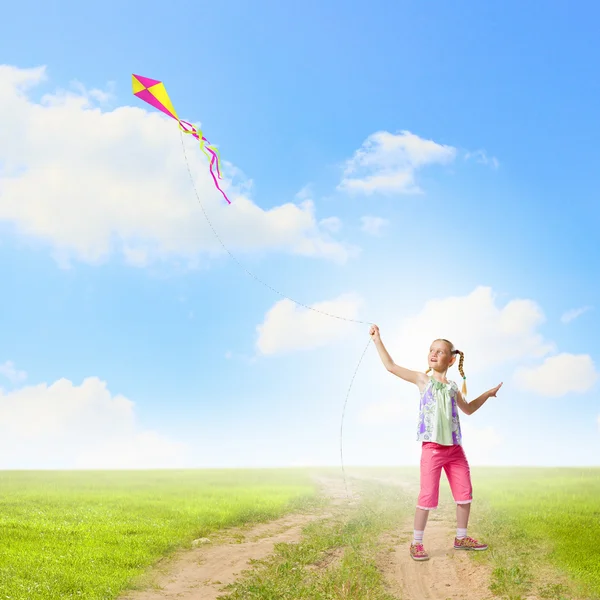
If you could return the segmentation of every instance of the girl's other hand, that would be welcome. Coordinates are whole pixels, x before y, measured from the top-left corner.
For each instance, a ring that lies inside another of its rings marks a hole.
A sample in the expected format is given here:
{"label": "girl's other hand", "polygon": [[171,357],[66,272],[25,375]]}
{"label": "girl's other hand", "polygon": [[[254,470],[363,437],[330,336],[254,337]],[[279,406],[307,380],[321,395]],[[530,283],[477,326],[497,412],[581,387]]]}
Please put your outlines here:
{"label": "girl's other hand", "polygon": [[369,333],[373,341],[379,341],[380,339],[380,334],[379,329],[377,325],[372,325],[370,329]]}
{"label": "girl's other hand", "polygon": [[488,393],[490,397],[496,397],[496,394],[503,384],[503,382],[502,381],[499,385],[489,391]]}

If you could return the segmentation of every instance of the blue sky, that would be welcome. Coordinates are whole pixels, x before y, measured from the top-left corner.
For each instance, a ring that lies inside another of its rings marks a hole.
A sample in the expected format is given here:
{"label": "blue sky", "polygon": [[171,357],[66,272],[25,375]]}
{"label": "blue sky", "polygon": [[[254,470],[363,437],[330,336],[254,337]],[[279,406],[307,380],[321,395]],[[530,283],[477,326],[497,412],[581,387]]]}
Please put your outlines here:
{"label": "blue sky", "polygon": [[[473,464],[597,465],[600,454],[598,227],[599,47],[594,28],[600,8],[591,2],[576,11],[565,3],[479,3],[339,2],[169,3],[169,9],[137,1],[104,3],[101,9],[63,1],[53,14],[42,3],[25,1],[4,10],[0,29],[0,275],[5,283],[0,301],[0,468],[185,467],[339,464],[339,427],[346,390],[369,335],[366,324],[343,324],[292,305],[247,275],[223,252],[204,219],[194,186],[221,238],[240,263],[285,296],[353,319],[377,322],[394,360],[411,368],[423,368],[432,337],[451,337],[464,351],[470,398],[504,381],[500,396],[463,421],[467,453]],[[386,372],[370,346],[348,400],[344,434],[345,461],[354,464],[417,464],[416,427],[418,392]],[[200,124],[223,158],[223,185],[234,203],[228,207],[212,184],[204,156],[189,139],[185,145],[195,184],[190,181],[176,124],[131,95],[131,73],[163,80],[180,117]]]}

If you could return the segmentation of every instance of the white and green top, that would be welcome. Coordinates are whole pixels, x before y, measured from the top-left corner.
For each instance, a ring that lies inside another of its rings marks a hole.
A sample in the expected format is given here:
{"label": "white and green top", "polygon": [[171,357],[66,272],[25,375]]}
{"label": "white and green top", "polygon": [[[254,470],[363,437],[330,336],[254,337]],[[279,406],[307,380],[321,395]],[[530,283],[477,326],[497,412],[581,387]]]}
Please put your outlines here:
{"label": "white and green top", "polygon": [[417,437],[417,441],[437,443],[441,445],[461,445],[462,439],[457,403],[458,387],[455,382],[443,383],[430,376],[428,382],[421,395]]}

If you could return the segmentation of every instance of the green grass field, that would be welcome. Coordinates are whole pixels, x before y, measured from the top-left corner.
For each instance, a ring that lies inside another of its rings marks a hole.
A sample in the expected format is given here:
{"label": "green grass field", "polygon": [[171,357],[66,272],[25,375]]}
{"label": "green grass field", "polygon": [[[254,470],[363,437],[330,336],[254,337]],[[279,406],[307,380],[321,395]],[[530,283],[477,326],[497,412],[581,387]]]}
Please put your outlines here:
{"label": "green grass field", "polygon": [[[158,559],[220,529],[273,519],[291,511],[315,509],[320,505],[308,470],[293,470],[86,472],[0,472],[0,521],[3,543],[0,547],[0,600],[39,600],[77,598],[113,600]],[[531,594],[556,600],[600,599],[600,469],[525,469],[473,468],[474,502],[469,530],[489,543],[490,550],[471,558],[490,563],[493,570],[491,589],[499,599],[520,600]],[[276,595],[289,584],[304,598],[344,598],[350,581],[354,592],[368,590],[371,598],[386,598],[371,559],[374,541],[382,530],[413,516],[415,498],[404,490],[371,486],[364,503],[331,521],[308,527],[303,544],[277,548],[275,555],[252,576],[230,588],[233,600],[259,588]],[[320,580],[309,567],[320,553],[336,553],[336,546],[345,548],[337,567]],[[353,469],[352,474],[401,477],[413,487],[418,481],[418,469],[388,469]],[[452,501],[444,475],[441,487],[441,504],[446,505],[452,520]],[[339,468],[328,472],[339,477]]]}
{"label": "green grass field", "polygon": [[507,597],[525,597],[530,591],[547,598],[559,599],[577,596],[591,600],[600,599],[600,468],[577,469],[571,468],[552,469],[530,468],[511,469],[505,468],[472,468],[474,488],[473,522],[490,542],[490,552],[487,558],[493,561],[495,568],[492,589]]}
{"label": "green grass field", "polygon": [[83,598],[112,599],[134,578],[157,560],[196,538],[206,536],[221,528],[276,518],[286,512],[308,507],[315,498],[315,490],[306,471],[285,471],[183,471],[99,472],[0,472],[0,528],[3,542],[0,546],[0,598],[18,600]]}

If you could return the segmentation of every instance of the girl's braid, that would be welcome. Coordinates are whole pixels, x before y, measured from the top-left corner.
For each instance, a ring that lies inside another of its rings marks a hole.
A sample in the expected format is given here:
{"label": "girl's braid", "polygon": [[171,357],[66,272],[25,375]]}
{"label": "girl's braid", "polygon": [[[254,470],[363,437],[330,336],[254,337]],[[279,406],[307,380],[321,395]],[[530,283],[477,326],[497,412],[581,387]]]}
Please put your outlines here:
{"label": "girl's braid", "polygon": [[464,373],[463,367],[464,359],[464,354],[462,351],[456,350],[454,352],[460,355],[459,363],[458,368],[461,375],[463,379],[462,394],[465,399],[466,399],[467,394],[466,377]]}

